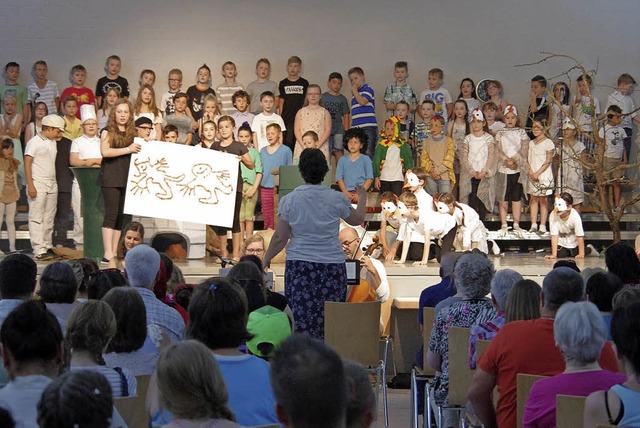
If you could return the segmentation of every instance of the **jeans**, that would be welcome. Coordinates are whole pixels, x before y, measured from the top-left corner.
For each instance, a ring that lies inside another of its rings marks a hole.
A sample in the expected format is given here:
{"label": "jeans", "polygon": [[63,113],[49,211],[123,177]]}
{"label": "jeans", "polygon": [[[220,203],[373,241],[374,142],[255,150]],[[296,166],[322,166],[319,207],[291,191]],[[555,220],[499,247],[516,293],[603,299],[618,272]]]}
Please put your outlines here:
{"label": "jeans", "polygon": [[373,158],[378,139],[378,126],[371,126],[369,127],[363,127],[362,129],[366,134],[368,138],[368,142],[367,146],[366,151],[367,156],[373,161]]}
{"label": "jeans", "polygon": [[447,192],[451,192],[451,184],[450,180],[436,180],[429,176],[428,176],[425,183],[425,190],[431,195],[435,195],[436,193]]}

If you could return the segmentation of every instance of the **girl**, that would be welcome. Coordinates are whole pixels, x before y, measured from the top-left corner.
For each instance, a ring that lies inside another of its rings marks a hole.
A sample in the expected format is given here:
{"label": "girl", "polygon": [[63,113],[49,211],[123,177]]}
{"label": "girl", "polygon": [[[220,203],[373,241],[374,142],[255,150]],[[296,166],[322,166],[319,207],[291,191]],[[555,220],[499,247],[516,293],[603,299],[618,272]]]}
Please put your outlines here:
{"label": "girl", "polygon": [[494,80],[489,82],[487,86],[487,93],[490,97],[490,101],[494,103],[497,107],[497,111],[495,119],[500,121],[504,121],[503,116],[503,111],[509,103],[505,99],[501,98],[503,89],[501,82]]}
{"label": "girl", "polygon": [[[211,149],[236,155],[240,161],[240,163],[245,165],[249,170],[254,170],[254,164],[249,154],[247,147],[233,139],[233,131],[235,127],[235,122],[232,117],[225,115],[220,118],[218,122],[218,129],[222,140],[213,143]],[[238,176],[233,223],[232,228],[232,258],[238,260],[240,256],[240,247],[243,241],[241,233],[240,222],[240,209],[242,200],[243,184],[241,169],[239,163],[238,170]],[[220,238],[220,242],[222,249],[222,257],[228,257],[227,244],[227,228],[218,228],[217,233]]]}
{"label": "girl", "polygon": [[241,170],[243,183],[242,192],[242,201],[240,211],[240,223],[242,240],[253,235],[254,225],[254,215],[258,197],[258,191],[262,177],[262,164],[259,152],[253,148],[252,141],[252,129],[246,124],[240,127],[237,134],[239,142],[245,146],[248,150],[249,156],[254,164],[254,168],[250,169],[241,163]]}
{"label": "girl", "polygon": [[25,142],[27,142],[37,134],[41,132],[42,120],[48,113],[48,109],[46,103],[42,102],[37,102],[34,109],[34,114],[33,121],[29,123],[25,129]]}
{"label": "girl", "polygon": [[320,105],[322,91],[319,85],[312,84],[308,86],[306,97],[307,105],[299,110],[295,116],[294,127],[294,131],[296,139],[296,144],[294,149],[293,158],[295,163],[303,149],[302,142],[303,134],[310,130],[315,132],[318,136],[318,141],[315,147],[320,149],[329,162],[329,154],[328,141],[331,131],[331,116],[328,110]]}
{"label": "girl", "polygon": [[[459,151],[466,136],[470,133],[468,116],[469,117],[470,112],[466,101],[460,99],[454,102],[453,113],[447,126],[447,136],[453,138],[455,154],[454,165],[454,173],[457,181],[459,184],[460,174],[460,166]],[[453,192],[458,193],[458,188],[456,187]]]}
{"label": "girl", "polygon": [[487,132],[487,128],[483,113],[478,108],[472,112],[472,120],[470,125],[471,133],[465,137],[460,149],[460,200],[466,203],[478,213],[481,221],[485,218],[487,212],[493,209],[495,194],[494,177],[497,160],[494,138]]}
{"label": "girl", "polygon": [[112,267],[120,267],[123,271],[125,267],[124,260],[127,252],[136,246],[142,244],[144,241],[144,227],[140,222],[133,221],[127,225],[124,231],[125,233],[119,241],[116,255],[117,261],[121,266],[116,266],[109,266]]}
{"label": "girl", "polygon": [[550,260],[558,258],[574,257],[577,259],[581,259],[588,255],[598,256],[596,249],[590,243],[585,249],[584,236],[584,231],[579,213],[572,207],[573,199],[569,193],[564,192],[555,196],[554,209],[550,216],[551,254],[544,257]]}
{"label": "girl", "polygon": [[560,158],[559,162],[561,166],[558,178],[556,185],[557,193],[566,192],[570,194],[573,198],[573,209],[580,213],[581,211],[581,205],[584,199],[583,162],[587,162],[587,154],[585,145],[576,138],[577,134],[575,127],[569,118],[566,118],[562,128],[562,134],[563,138],[560,147]]}
{"label": "girl", "polygon": [[149,135],[149,140],[156,141],[154,140],[159,140],[162,130],[162,124],[163,120],[161,111],[158,109],[155,97],[155,92],[152,86],[148,84],[143,84],[140,88],[135,101],[134,112],[134,121],[141,117],[147,117],[152,121],[153,126]]}
{"label": "girl", "polygon": [[[465,101],[470,112],[477,108],[481,108],[480,102],[477,98],[476,91],[476,87],[474,81],[470,78],[467,77],[462,80],[460,86],[460,92],[458,98]],[[471,120],[471,116],[469,114],[469,120]]]}
{"label": "girl", "polygon": [[5,220],[7,227],[7,231],[9,243],[9,250],[11,254],[16,251],[15,243],[16,239],[15,217],[16,213],[16,205],[19,198],[18,178],[18,168],[20,161],[14,158],[14,144],[12,139],[4,139],[1,146],[0,169],[0,177],[3,177],[2,184],[2,192],[0,195],[0,227],[3,215],[6,211],[6,216]]}
{"label": "girl", "polygon": [[217,131],[216,122],[208,120],[202,125],[201,134],[200,144],[199,146],[206,149],[210,149],[216,140]]}
{"label": "girl", "polygon": [[19,139],[22,127],[22,114],[17,114],[17,99],[13,96],[5,96],[3,103],[3,113],[0,117],[0,136]]}
{"label": "girl", "polygon": [[103,158],[101,168],[101,176],[100,181],[103,195],[105,211],[102,229],[104,252],[102,263],[110,263],[110,260],[116,256],[116,251],[121,233],[126,185],[129,169],[131,153],[139,153],[142,145],[133,141],[137,133],[133,123],[132,108],[127,99],[118,99],[111,109],[107,128],[102,131],[100,142],[101,153]]}
{"label": "girl", "polygon": [[[551,167],[555,147],[554,143],[545,135],[545,128],[543,124],[540,120],[534,119],[532,123],[532,133],[535,139],[529,144],[528,153],[528,171],[527,192],[530,196],[530,203],[531,227],[529,232],[536,233],[534,232],[546,233],[546,222],[548,215],[548,202],[547,195],[551,195],[553,188],[553,176]],[[537,224],[538,206],[540,209],[540,225],[539,230]]]}
{"label": "girl", "polygon": [[197,81],[196,85],[190,86],[186,92],[188,99],[188,107],[192,117],[196,123],[203,117],[203,103],[205,95],[212,94],[215,98],[215,91],[210,87],[211,75],[210,69],[205,63],[197,70]]}
{"label": "girl", "polygon": [[521,200],[524,195],[522,182],[526,182],[526,175],[528,171],[527,160],[530,140],[526,133],[520,126],[517,108],[510,104],[504,109],[503,116],[506,127],[496,133],[496,148],[498,163],[496,178],[496,196],[498,201],[501,223],[500,233],[505,236],[508,232],[507,219],[507,212],[510,201],[512,205],[513,221],[513,230],[517,232],[523,231],[519,225],[522,205]]}
{"label": "girl", "polygon": [[550,105],[548,122],[549,124],[549,134],[552,140],[557,141],[558,137],[562,137],[562,128],[565,118],[571,117],[570,96],[570,91],[568,85],[564,82],[558,82],[553,87],[553,96],[557,102],[561,104],[561,106],[553,102]]}
{"label": "girl", "polygon": [[204,97],[203,104],[203,112],[202,116],[198,122],[198,134],[202,135],[203,131],[203,127],[204,123],[208,121],[212,121],[217,126],[218,121],[221,117],[219,107],[220,107],[217,98],[212,94],[208,94]]}
{"label": "girl", "polygon": [[106,93],[104,99],[102,107],[98,110],[97,114],[98,120],[98,127],[99,131],[103,130],[107,126],[110,115],[114,107],[116,102],[120,97],[120,91],[116,88],[109,88]]}
{"label": "girl", "polygon": [[379,239],[382,245],[383,251],[383,256],[386,258],[390,251],[396,241],[401,220],[401,215],[398,209],[398,198],[393,192],[388,191],[381,193],[381,203],[382,213],[379,232]]}
{"label": "girl", "polygon": [[448,214],[454,217],[457,225],[456,242],[463,251],[467,251],[473,248],[477,248],[484,253],[488,253],[487,235],[487,231],[478,214],[473,208],[465,204],[456,202],[455,199],[451,193],[439,193],[434,196],[434,205],[438,212],[442,214]]}

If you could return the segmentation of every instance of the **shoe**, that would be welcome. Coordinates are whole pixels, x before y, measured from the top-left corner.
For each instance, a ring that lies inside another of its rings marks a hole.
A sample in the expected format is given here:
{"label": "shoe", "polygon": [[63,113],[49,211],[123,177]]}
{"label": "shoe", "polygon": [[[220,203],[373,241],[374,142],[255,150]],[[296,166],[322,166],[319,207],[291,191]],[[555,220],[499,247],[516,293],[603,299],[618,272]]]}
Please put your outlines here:
{"label": "shoe", "polygon": [[507,225],[502,225],[498,232],[500,235],[504,237],[505,236],[508,234],[509,230]]}
{"label": "shoe", "polygon": [[53,258],[53,256],[47,252],[36,255],[34,258],[38,261],[45,261],[52,260]]}
{"label": "shoe", "polygon": [[[538,225],[536,223],[532,223],[532,224],[529,230],[530,233],[534,233],[538,232]],[[543,227],[542,225],[541,228]]]}
{"label": "shoe", "polygon": [[103,257],[100,261],[100,264],[109,264],[109,259]]}
{"label": "shoe", "polygon": [[514,221],[513,226],[513,231],[516,232],[523,232],[524,230],[520,228],[519,223],[515,223]]}
{"label": "shoe", "polygon": [[501,251],[499,246],[498,245],[495,240],[493,240],[489,241],[493,243],[492,248],[491,250],[494,255],[499,255]]}
{"label": "shoe", "polygon": [[585,247],[591,249],[591,252],[587,255],[590,257],[599,257],[600,254],[592,244],[589,244]]}
{"label": "shoe", "polygon": [[542,234],[548,233],[547,232],[547,230],[546,225],[540,225],[539,229],[539,233]]}

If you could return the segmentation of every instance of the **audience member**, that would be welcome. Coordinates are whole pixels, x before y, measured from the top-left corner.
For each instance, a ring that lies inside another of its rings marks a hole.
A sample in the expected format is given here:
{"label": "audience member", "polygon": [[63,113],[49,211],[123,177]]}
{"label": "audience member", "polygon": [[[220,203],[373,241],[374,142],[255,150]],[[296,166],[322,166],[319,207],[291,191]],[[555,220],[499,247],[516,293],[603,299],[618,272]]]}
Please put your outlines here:
{"label": "audience member", "polygon": [[92,300],[100,300],[110,289],[117,287],[123,287],[128,285],[127,281],[123,274],[118,270],[110,267],[109,269],[97,270],[90,275],[87,284],[87,299]]}
{"label": "audience member", "polygon": [[242,288],[247,298],[248,308],[249,313],[266,305],[266,289],[263,282],[263,278],[262,274],[254,264],[248,261],[243,261],[232,267],[227,276],[228,278],[236,281]]}
{"label": "audience member", "polygon": [[605,252],[605,263],[608,271],[621,279],[624,286],[640,286],[640,261],[637,256],[633,247],[622,241],[608,247]]}
{"label": "audience member", "polygon": [[[42,300],[46,303],[47,309],[53,313],[60,321],[66,322],[75,306],[78,283],[74,271],[68,262],[55,262],[46,266],[42,273],[40,280],[40,285],[38,294]],[[61,324],[63,328],[65,324]]]}
{"label": "audience member", "polygon": [[538,319],[541,315],[540,310],[540,297],[541,287],[537,282],[527,279],[523,279],[514,285],[507,296],[505,307],[506,323],[513,321]]}
{"label": "audience member", "polygon": [[613,299],[612,308],[614,312],[617,308],[624,308],[629,306],[636,302],[640,302],[640,288],[624,288],[616,294]]}
{"label": "audience member", "polygon": [[351,392],[350,399],[347,406],[347,419],[346,428],[366,428],[372,426],[376,416],[376,398],[372,387],[369,372],[359,364],[345,360],[344,365],[345,376],[351,388]]}
{"label": "audience member", "polygon": [[19,306],[23,302],[32,298],[36,286],[37,266],[33,259],[23,254],[10,254],[3,259],[0,263],[0,295],[2,298],[0,301],[0,326],[12,310]]}
{"label": "audience member", "polygon": [[622,281],[616,275],[605,272],[599,272],[592,275],[586,282],[586,296],[588,300],[596,305],[602,316],[607,328],[607,339],[612,340],[610,330],[613,307],[613,298],[623,287]]}

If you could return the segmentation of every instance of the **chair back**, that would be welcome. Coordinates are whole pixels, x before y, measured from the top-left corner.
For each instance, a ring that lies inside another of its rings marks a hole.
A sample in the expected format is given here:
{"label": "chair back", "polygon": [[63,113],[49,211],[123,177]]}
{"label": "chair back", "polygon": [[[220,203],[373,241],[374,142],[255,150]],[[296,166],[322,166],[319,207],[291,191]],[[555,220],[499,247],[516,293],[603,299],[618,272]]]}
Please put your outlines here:
{"label": "chair back", "polygon": [[381,303],[379,301],[359,303],[333,302],[325,301],[325,312],[325,343],[337,351],[343,359],[351,360],[361,364],[366,367],[375,367],[379,365],[381,360],[379,355]]}
{"label": "chair back", "polygon": [[562,428],[583,427],[583,414],[585,405],[586,397],[573,396],[569,395],[556,395],[556,424],[557,428]]}
{"label": "chair back", "polygon": [[381,303],[380,333],[381,336],[386,337],[390,336],[391,325],[390,321],[391,317],[391,310],[393,302],[393,286],[390,280],[389,283],[389,290],[390,288],[389,298],[385,302]]}
{"label": "chair back", "polygon": [[146,396],[137,395],[137,396],[130,397],[114,398],[114,405],[118,412],[129,427],[149,427],[150,421],[145,406]]}
{"label": "chair back", "polygon": [[449,381],[448,404],[454,406],[465,406],[467,402],[467,392],[470,386],[475,371],[469,369],[468,356],[470,329],[459,327],[449,327],[448,332],[449,373]]}
{"label": "chair back", "polygon": [[523,419],[525,405],[529,395],[531,389],[534,383],[539,380],[545,378],[545,376],[534,375],[518,373],[517,376],[517,428],[522,428],[522,417]]}
{"label": "chair back", "polygon": [[423,366],[422,375],[429,376],[435,376],[436,371],[427,364],[427,357],[428,349],[433,327],[435,319],[435,307],[424,307],[423,310],[423,329],[422,333],[423,343]]}
{"label": "chair back", "polygon": [[489,345],[490,341],[491,340],[486,340],[478,339],[476,342],[476,351],[477,357],[476,362],[480,357],[487,349]]}

